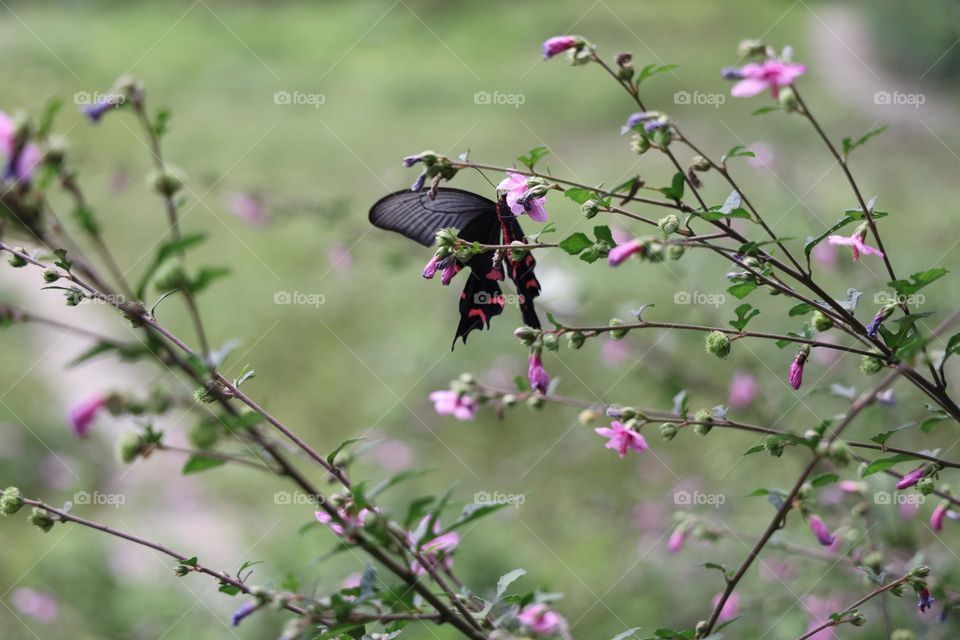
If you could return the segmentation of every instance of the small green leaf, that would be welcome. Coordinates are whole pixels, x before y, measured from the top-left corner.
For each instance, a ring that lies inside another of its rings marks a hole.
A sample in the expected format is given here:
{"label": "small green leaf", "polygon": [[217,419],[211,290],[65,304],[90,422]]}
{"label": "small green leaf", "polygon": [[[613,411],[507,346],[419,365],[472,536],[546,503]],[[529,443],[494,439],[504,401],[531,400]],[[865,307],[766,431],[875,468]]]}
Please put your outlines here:
{"label": "small green leaf", "polygon": [[673,176],[670,187],[659,188],[659,191],[671,199],[678,201],[682,200],[684,194],[685,182],[685,177],[682,172],[678,172]]}
{"label": "small green leaf", "polygon": [[853,150],[861,146],[874,137],[884,132],[888,127],[885,125],[869,130],[854,142],[851,137],[847,137],[842,140],[843,154],[845,160]]}
{"label": "small green leaf", "polygon": [[824,473],[817,476],[810,481],[813,487],[817,488],[833,484],[839,480],[839,475],[834,473]]}
{"label": "small green leaf", "polygon": [[327,455],[326,460],[329,464],[333,465],[336,458],[339,453],[351,445],[364,439],[363,437],[352,437],[354,438],[349,438],[340,443],[332,452]]}
{"label": "small green leaf", "polygon": [[756,154],[742,145],[736,145],[727,152],[721,159],[721,163],[724,164],[729,159],[736,157],[756,157]]}
{"label": "small green leaf", "polygon": [[564,196],[581,205],[585,203],[586,201],[596,197],[595,191],[589,189],[576,187],[572,187],[564,191]]}
{"label": "small green leaf", "polygon": [[814,306],[808,303],[801,303],[791,308],[788,312],[788,316],[793,317],[805,315],[816,309]]}
{"label": "small green leaf", "polygon": [[733,285],[727,289],[728,293],[729,293],[738,299],[743,299],[758,287],[757,283],[750,281],[745,281]]}
{"label": "small green leaf", "polygon": [[734,310],[736,314],[737,318],[728,322],[730,325],[739,331],[743,331],[752,318],[753,318],[760,314],[760,310],[753,308],[751,304],[745,303],[740,305]]}
{"label": "small green leaf", "polygon": [[611,248],[617,245],[612,235],[612,233],[609,227],[604,225],[600,225],[593,228],[594,234],[598,241],[607,243]]}
{"label": "small green leaf", "polygon": [[186,462],[182,470],[182,475],[186,475],[205,471],[222,466],[227,462],[223,459],[208,457],[201,454],[197,454],[190,457]]}
{"label": "small green leaf", "polygon": [[579,231],[564,239],[559,244],[560,248],[571,255],[577,255],[582,251],[590,247],[594,244],[587,235]]}
{"label": "small green leaf", "polygon": [[672,64],[663,65],[649,64],[643,67],[637,75],[635,82],[636,86],[638,86],[647,79],[660,74],[672,71],[677,68],[678,65]]}
{"label": "small green leaf", "polygon": [[893,456],[875,460],[867,464],[861,476],[866,477],[873,474],[887,470],[902,462],[918,459],[915,456],[906,454],[898,454]]}
{"label": "small green leaf", "polygon": [[521,155],[517,157],[517,160],[525,166],[531,171],[533,171],[538,161],[545,156],[549,154],[549,149],[545,146],[537,146],[532,148],[526,156]]}
{"label": "small green leaf", "polygon": [[905,280],[901,279],[888,283],[896,292],[900,296],[906,297],[916,293],[925,287],[948,273],[947,268],[933,268],[922,272],[918,272],[911,275],[909,280]]}

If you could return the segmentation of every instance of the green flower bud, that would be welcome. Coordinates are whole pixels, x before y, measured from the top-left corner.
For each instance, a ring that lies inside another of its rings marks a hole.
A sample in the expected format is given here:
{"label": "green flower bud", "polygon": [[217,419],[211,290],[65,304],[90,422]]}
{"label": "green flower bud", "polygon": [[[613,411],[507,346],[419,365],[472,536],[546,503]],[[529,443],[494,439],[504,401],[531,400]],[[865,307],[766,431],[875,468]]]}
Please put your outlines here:
{"label": "green flower bud", "polygon": [[867,622],[866,618],[863,614],[858,611],[853,614],[850,619],[850,624],[857,627],[863,626]]}
{"label": "green flower bud", "polygon": [[784,451],[784,442],[778,437],[771,434],[764,437],[764,446],[769,454],[774,457],[780,457]]}
{"label": "green flower bud", "polygon": [[708,622],[704,620],[700,620],[696,625],[695,630],[695,638],[701,638],[706,635],[706,631],[708,627]]}
{"label": "green flower bud", "polygon": [[712,429],[713,416],[707,409],[700,409],[695,413],[694,420],[696,423],[693,427],[694,431],[699,435],[707,435]]}
{"label": "green flower bud", "polygon": [[656,242],[649,242],[646,247],[646,251],[642,254],[650,263],[659,263],[664,261],[664,247],[662,243]]}
{"label": "green flower bud", "polygon": [[659,433],[665,440],[669,441],[673,439],[678,433],[678,429],[676,425],[672,423],[663,423],[659,428]]}
{"label": "green flower bud", "polygon": [[522,248],[510,249],[509,253],[511,259],[515,262],[519,262],[523,261],[528,253],[528,250],[523,248],[522,247],[524,243],[518,240],[510,242],[511,246],[517,246]]}
{"label": "green flower bud", "polygon": [[896,597],[902,597],[905,591],[905,587],[903,583],[900,583],[891,588],[889,592]]}
{"label": "green flower bud", "polygon": [[905,629],[895,629],[892,633],[889,640],[916,640],[916,636],[911,630]]}
{"label": "green flower bud", "polygon": [[551,333],[544,334],[542,339],[544,348],[550,351],[557,351],[559,347],[559,340],[556,334]]}
{"label": "green flower bud", "polygon": [[581,213],[586,219],[590,219],[596,216],[601,209],[601,203],[595,199],[589,199],[582,204],[580,209]]}
{"label": "green flower bud", "polygon": [[935,490],[935,481],[929,477],[925,477],[918,481],[916,486],[918,491],[925,496],[931,495]]}
{"label": "green flower bud", "polygon": [[661,148],[666,148],[672,143],[673,134],[670,126],[664,126],[656,129],[653,133],[651,137],[654,144]]}
{"label": "green flower bud", "polygon": [[71,287],[68,291],[65,292],[66,301],[66,305],[73,307],[77,306],[84,300],[84,296],[80,289],[75,287]]}
{"label": "green flower bud", "polygon": [[602,414],[596,411],[588,409],[583,409],[578,415],[578,423],[585,426],[590,424],[600,418]]}
{"label": "green flower bud", "polygon": [[712,166],[708,160],[702,156],[698,155],[692,159],[690,167],[694,169],[699,172],[705,172],[710,170]]}
{"label": "green flower bud", "polygon": [[55,271],[51,269],[45,269],[42,273],[43,280],[48,284],[56,282],[60,279],[60,275]]}
{"label": "green flower bud", "polygon": [[739,56],[744,58],[753,56],[766,55],[766,45],[755,39],[745,39],[738,44],[737,52]]}
{"label": "green flower bud", "polygon": [[863,373],[867,375],[873,375],[882,370],[884,365],[882,360],[877,357],[864,355],[861,360],[860,368]]}
{"label": "green flower bud", "polygon": [[194,425],[188,433],[188,439],[193,447],[202,450],[210,449],[218,442],[220,435],[220,430],[213,422],[205,420]]}
{"label": "green flower bud", "polygon": [[812,317],[812,325],[815,330],[819,332],[824,332],[834,327],[832,319],[821,311],[815,311]]}
{"label": "green flower bud", "polygon": [[438,249],[444,249],[448,251],[452,249],[456,244],[458,240],[458,230],[453,228],[446,228],[438,230],[435,236]]}
{"label": "green flower bud", "polygon": [[925,565],[918,565],[912,570],[910,574],[912,577],[921,578],[926,577],[930,574],[930,570],[929,566]]}
{"label": "green flower bud", "polygon": [[543,398],[540,394],[534,394],[527,399],[526,403],[529,408],[538,410],[544,407],[545,402]]}
{"label": "green flower bud", "polygon": [[118,457],[122,463],[127,464],[131,463],[139,457],[146,447],[146,443],[141,434],[131,431],[122,435],[117,444],[117,451]]}
{"label": "green flower bud", "polygon": [[525,346],[531,346],[540,336],[540,330],[527,326],[518,327],[514,332],[514,336]]}
{"label": "green flower bud", "polygon": [[704,343],[706,352],[724,360],[728,356],[731,350],[731,342],[727,334],[719,331],[712,331],[706,335]]}
{"label": "green flower bud", "polygon": [[838,466],[845,466],[849,464],[851,459],[851,452],[847,444],[843,441],[838,439],[832,442],[829,447],[828,454],[831,460]]}
{"label": "green flower bud", "polygon": [[568,344],[569,348],[574,349],[580,349],[583,345],[585,343],[586,337],[583,333],[578,331],[574,331],[567,334],[568,340]]}
{"label": "green flower bud", "polygon": [[685,252],[685,248],[683,245],[675,244],[671,244],[668,248],[668,255],[671,260],[679,260],[683,256]]}
{"label": "green flower bud", "polygon": [[34,507],[31,513],[30,520],[31,524],[39,528],[45,532],[49,532],[54,526],[55,522],[48,512],[38,507]]}
{"label": "green flower bud", "polygon": [[[615,329],[609,332],[610,336],[614,341],[618,341],[624,338],[628,333],[630,329]],[[624,324],[623,320],[616,318],[614,318],[609,321],[608,325],[612,327],[620,326]]]}
{"label": "green flower bud", "polygon": [[630,149],[638,155],[642,155],[650,149],[650,141],[645,136],[638,134],[632,134],[630,141]]}
{"label": "green flower bud", "polygon": [[504,394],[501,399],[503,406],[507,407],[511,407],[515,405],[517,401],[516,395],[512,394]]}
{"label": "green flower bud", "polygon": [[208,382],[205,386],[195,388],[193,394],[195,399],[199,402],[206,404],[208,404],[216,401],[217,397],[215,385],[211,382]]}
{"label": "green flower bud", "polygon": [[[8,262],[12,267],[16,268],[20,268],[25,266],[28,264],[26,260],[16,254],[11,254]],[[23,254],[26,254],[26,250],[22,247],[15,247],[16,251]]]}
{"label": "green flower bud", "polygon": [[792,113],[797,111],[799,107],[799,102],[796,93],[790,87],[785,87],[780,90],[779,99],[780,104],[783,110],[788,113]]}
{"label": "green flower bud", "polygon": [[171,167],[167,167],[164,171],[154,171],[150,176],[150,186],[158,193],[167,197],[173,197],[183,186],[183,178],[181,173],[177,170]]}
{"label": "green flower bud", "polygon": [[11,486],[4,489],[2,498],[0,498],[0,514],[5,516],[15,514],[23,506],[24,502],[18,487]]}
{"label": "green flower bud", "polygon": [[165,292],[188,289],[190,284],[190,280],[182,266],[178,264],[171,264],[155,279],[155,286],[158,291]]}
{"label": "green flower bud", "polygon": [[882,553],[878,551],[874,551],[865,556],[862,563],[877,572],[881,570],[883,563],[883,557]]}
{"label": "green flower bud", "polygon": [[661,218],[658,222],[658,228],[666,234],[670,234],[674,233],[679,229],[680,223],[679,218],[675,215],[671,214]]}
{"label": "green flower bud", "polygon": [[822,437],[820,433],[813,429],[807,429],[804,434],[804,438],[810,445],[815,447],[818,444]]}

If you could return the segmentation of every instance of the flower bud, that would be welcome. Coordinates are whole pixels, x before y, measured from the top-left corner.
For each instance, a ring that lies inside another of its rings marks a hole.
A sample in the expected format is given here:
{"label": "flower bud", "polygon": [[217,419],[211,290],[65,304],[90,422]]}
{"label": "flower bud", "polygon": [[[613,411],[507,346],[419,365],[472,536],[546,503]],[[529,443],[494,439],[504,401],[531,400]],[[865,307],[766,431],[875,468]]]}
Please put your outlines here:
{"label": "flower bud", "polygon": [[891,588],[889,592],[892,595],[896,597],[902,597],[905,591],[905,587],[903,583],[900,583]]}
{"label": "flower bud", "polygon": [[677,216],[673,214],[671,214],[661,218],[658,222],[658,228],[666,234],[671,234],[676,232],[679,228],[680,222]]}
{"label": "flower bud", "polygon": [[844,441],[837,439],[832,442],[829,447],[828,454],[831,460],[838,466],[845,466],[849,464],[851,459],[851,452],[848,446]]}
{"label": "flower bud", "polygon": [[706,634],[709,622],[702,620],[697,623],[695,630],[695,638],[703,638]]}
{"label": "flower bud", "polygon": [[578,420],[579,424],[586,426],[597,420],[601,416],[598,412],[588,409],[583,409],[578,415]]}
{"label": "flower bud", "polygon": [[527,406],[532,409],[540,409],[544,406],[545,402],[542,395],[538,394],[534,394],[529,397],[526,402]]}
{"label": "flower bud", "polygon": [[439,249],[445,249],[450,250],[455,246],[458,240],[457,234],[458,230],[451,228],[439,229],[435,235],[436,242]]}
{"label": "flower bud", "polygon": [[926,565],[919,565],[914,567],[910,574],[912,577],[919,578],[927,577],[930,573],[930,568]]}
{"label": "flower bud", "polygon": [[[897,629],[892,632],[889,640],[916,640],[916,636],[911,630],[905,629]],[[897,587],[903,587],[899,583],[894,589]]]}
{"label": "flower bud", "polygon": [[[20,268],[26,266],[27,262],[19,255],[12,253],[8,261],[11,266],[15,268]],[[15,247],[15,251],[16,251],[22,254],[26,254],[26,250],[22,247]]]}
{"label": "flower bud", "polygon": [[882,569],[883,561],[883,557],[882,553],[878,551],[874,551],[865,556],[862,562],[864,565],[869,567],[878,573]]}
{"label": "flower bud", "polygon": [[629,143],[631,151],[638,155],[642,155],[650,149],[650,141],[645,136],[638,134],[633,134],[630,139],[630,143]]}
{"label": "flower bud", "polygon": [[883,362],[880,358],[873,356],[868,356],[864,355],[861,360],[860,369],[865,375],[873,375],[879,372],[884,367]]}
{"label": "flower bud", "polygon": [[48,284],[53,283],[59,280],[60,276],[55,270],[49,269],[45,269],[42,273],[43,280]]}
{"label": "flower bud", "polygon": [[503,406],[507,407],[511,407],[516,404],[517,400],[516,395],[512,394],[504,394],[501,399]]}
{"label": "flower bud", "polygon": [[851,625],[858,627],[862,626],[867,622],[866,618],[863,614],[858,611],[854,613],[851,617],[849,621]]}
{"label": "flower bud", "polygon": [[705,350],[709,353],[719,358],[724,359],[728,356],[731,350],[731,342],[727,334],[719,331],[712,331],[704,338]]}
{"label": "flower bud", "polygon": [[34,507],[31,513],[30,520],[31,524],[39,528],[45,532],[49,532],[54,526],[55,522],[48,512],[38,507]]}
{"label": "flower bud", "polygon": [[814,329],[819,332],[824,332],[834,327],[832,319],[821,311],[815,311],[812,317],[811,323]]}
{"label": "flower bud", "polygon": [[514,336],[525,346],[531,346],[539,337],[541,332],[537,329],[527,326],[518,327],[514,332]]}
{"label": "flower bud", "polygon": [[216,385],[211,381],[200,387],[195,388],[193,394],[195,399],[199,402],[207,404],[217,401]]}
{"label": "flower bud", "polygon": [[738,44],[737,52],[739,56],[744,58],[754,56],[761,56],[766,55],[767,47],[761,41],[754,39],[745,39]]}
{"label": "flower bud", "polygon": [[771,434],[764,437],[764,446],[771,457],[780,457],[784,451],[784,442],[778,437]]}
{"label": "flower bud", "polygon": [[568,333],[568,344],[569,348],[574,349],[580,349],[583,345],[585,343],[586,337],[582,332],[576,331]]}
{"label": "flower bud", "polygon": [[545,333],[542,339],[544,348],[550,351],[557,351],[559,347],[559,340],[556,334],[552,333]]}
{"label": "flower bud", "polygon": [[[624,338],[628,333],[630,329],[615,329],[609,332],[612,340],[618,341]],[[622,320],[617,318],[614,318],[609,321],[608,325],[612,327],[620,326],[624,324]]]}
{"label": "flower bud", "polygon": [[670,259],[675,261],[680,259],[684,255],[685,251],[685,246],[678,244],[671,244],[668,248],[668,255]]}
{"label": "flower bud", "polygon": [[780,88],[779,102],[783,110],[787,113],[792,113],[797,111],[799,107],[799,102],[796,93],[789,87]]}
{"label": "flower bud", "polygon": [[166,197],[173,197],[183,186],[183,179],[182,174],[178,170],[168,166],[165,170],[153,172],[150,177],[150,186],[158,193]]}
{"label": "flower bud", "polygon": [[672,423],[663,423],[659,428],[659,433],[665,440],[669,441],[673,439],[678,433],[678,429],[676,425]]}
{"label": "flower bud", "polygon": [[140,433],[130,431],[126,433],[118,440],[117,449],[117,455],[121,462],[125,464],[130,464],[139,457],[146,447],[146,442]]}
{"label": "flower bud", "polygon": [[935,490],[935,482],[931,477],[926,477],[917,482],[916,488],[922,495],[927,496],[932,494]]}
{"label": "flower bud", "polygon": [[23,506],[24,502],[20,492],[18,488],[14,486],[10,486],[3,490],[3,495],[0,499],[0,514],[5,516],[15,514]]}
{"label": "flower bud", "polygon": [[581,205],[580,212],[586,219],[590,219],[596,216],[600,211],[602,203],[595,199],[588,199]]}
{"label": "flower bud", "polygon": [[805,431],[803,438],[811,445],[815,447],[818,444],[822,437],[820,433],[813,429],[809,429]]}
{"label": "flower bud", "polygon": [[188,439],[193,447],[197,449],[204,450],[212,448],[218,441],[220,436],[220,430],[212,421],[204,420],[194,425],[188,433]]}
{"label": "flower bud", "polygon": [[713,418],[712,414],[707,409],[700,409],[695,414],[694,420],[696,423],[693,427],[696,434],[705,436],[712,430],[713,426],[712,424]]}
{"label": "flower bud", "polygon": [[699,172],[704,172],[709,171],[712,167],[711,163],[705,158],[702,156],[698,155],[693,157],[690,166],[693,169]]}
{"label": "flower bud", "polygon": [[174,263],[168,266],[156,279],[154,284],[157,289],[162,292],[166,292],[180,290],[185,290],[190,286],[190,281],[183,267],[179,264]]}

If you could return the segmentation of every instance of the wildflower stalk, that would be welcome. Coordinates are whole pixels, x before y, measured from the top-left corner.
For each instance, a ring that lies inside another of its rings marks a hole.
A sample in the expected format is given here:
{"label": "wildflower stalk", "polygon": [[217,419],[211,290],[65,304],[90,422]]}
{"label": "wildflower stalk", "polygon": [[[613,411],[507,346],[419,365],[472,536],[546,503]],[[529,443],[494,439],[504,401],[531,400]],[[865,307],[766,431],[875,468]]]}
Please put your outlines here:
{"label": "wildflower stalk", "polygon": [[796,639],[798,640],[806,640],[815,636],[819,633],[827,629],[835,627],[845,623],[851,623],[856,610],[865,603],[894,589],[898,586],[909,582],[912,576],[907,574],[876,589],[845,608],[842,615],[835,619],[831,619],[810,630]]}

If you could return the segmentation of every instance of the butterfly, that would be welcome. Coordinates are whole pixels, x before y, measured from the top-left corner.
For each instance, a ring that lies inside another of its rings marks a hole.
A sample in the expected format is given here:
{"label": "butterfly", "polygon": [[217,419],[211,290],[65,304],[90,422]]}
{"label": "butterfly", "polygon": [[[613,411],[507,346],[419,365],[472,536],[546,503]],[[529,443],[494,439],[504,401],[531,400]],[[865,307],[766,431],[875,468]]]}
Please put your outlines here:
{"label": "butterfly", "polygon": [[[376,227],[397,232],[425,246],[431,246],[438,231],[447,228],[458,229],[458,237],[466,241],[493,245],[527,241],[516,215],[512,213],[504,196],[495,202],[471,192],[453,188],[437,188],[432,194],[430,190],[400,191],[385,196],[371,207],[368,220]],[[467,263],[469,275],[460,297],[459,306],[460,318],[453,341],[453,347],[459,337],[464,343],[473,330],[489,328],[491,319],[502,313],[506,299],[498,283],[505,278],[500,264],[494,261],[496,251],[487,251],[473,256]],[[503,263],[518,292],[517,298],[524,324],[537,329],[541,326],[534,305],[534,298],[540,294],[541,288],[534,271],[536,262],[529,251],[519,260],[514,260],[508,251],[503,253]],[[461,271],[464,265],[450,257],[454,273]]]}

